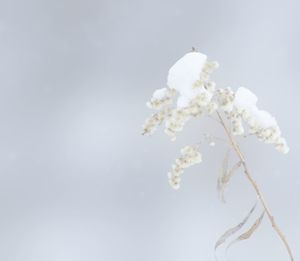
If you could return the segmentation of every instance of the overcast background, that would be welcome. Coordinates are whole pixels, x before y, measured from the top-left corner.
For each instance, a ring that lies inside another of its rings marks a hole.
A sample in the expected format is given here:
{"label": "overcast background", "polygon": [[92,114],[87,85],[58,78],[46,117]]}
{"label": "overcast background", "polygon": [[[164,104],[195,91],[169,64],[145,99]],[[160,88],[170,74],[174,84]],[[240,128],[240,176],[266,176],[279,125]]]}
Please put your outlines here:
{"label": "overcast background", "polygon": [[[275,115],[291,148],[290,154],[284,156],[269,146],[252,139],[242,144],[252,172],[261,187],[278,223],[286,235],[297,259],[300,255],[299,164],[299,111],[300,21],[298,1],[259,0],[243,1],[185,0],[120,1],[108,0],[0,0],[0,260],[11,261],[151,261],[183,261],[214,260],[213,247],[216,240],[225,230],[241,221],[255,200],[255,193],[241,173],[233,179],[226,195],[228,200],[226,206],[218,201],[216,190],[216,182],[225,150],[221,143],[215,148],[203,146],[203,163],[188,170],[184,176],[181,190],[175,192],[168,186],[166,174],[182,146],[199,140],[202,132],[209,131],[217,135],[222,135],[221,129],[211,121],[201,120],[189,123],[175,144],[160,130],[152,137],[141,137],[141,125],[150,112],[145,105],[154,89],[165,87],[167,71],[172,64],[194,46],[213,60],[218,60],[221,66],[213,76],[220,86],[246,86],[258,94],[260,107],[270,111]],[[266,219],[250,240],[237,244],[227,253],[232,260],[266,260],[281,261],[290,260],[281,242]],[[224,261],[224,249],[220,247],[219,258]]]}

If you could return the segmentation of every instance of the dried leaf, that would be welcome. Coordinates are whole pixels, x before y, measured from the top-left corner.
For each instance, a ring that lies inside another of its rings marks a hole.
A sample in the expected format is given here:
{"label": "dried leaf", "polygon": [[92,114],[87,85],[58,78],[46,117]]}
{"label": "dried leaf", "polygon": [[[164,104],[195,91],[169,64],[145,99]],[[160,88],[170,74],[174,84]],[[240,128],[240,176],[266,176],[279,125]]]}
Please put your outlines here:
{"label": "dried leaf", "polygon": [[230,150],[227,150],[227,151],[224,158],[222,165],[222,170],[218,178],[217,183],[217,187],[218,193],[222,201],[225,202],[223,191],[224,186],[222,182],[223,178],[226,174],[228,171],[228,164],[229,160]]}
{"label": "dried leaf", "polygon": [[261,223],[265,213],[265,211],[263,211],[261,215],[257,218],[253,225],[245,232],[242,234],[236,239],[229,244],[226,249],[229,250],[227,249],[233,245],[233,244],[243,240],[249,239],[257,228],[258,228]]}
{"label": "dried leaf", "polygon": [[261,216],[259,217],[249,230],[242,234],[239,238],[239,240],[244,240],[250,238],[254,231],[258,228],[261,223],[264,216],[265,212],[262,212]]}
{"label": "dried leaf", "polygon": [[[223,169],[221,174],[218,179],[218,188],[219,196],[224,203],[225,203],[225,199],[224,195],[225,189],[229,182],[232,177],[235,173],[240,167],[242,163],[243,162],[239,161],[232,167],[230,171],[224,168],[224,163],[223,165]],[[225,167],[228,168],[228,166]],[[227,162],[226,164],[228,164]]]}
{"label": "dried leaf", "polygon": [[230,180],[231,178],[240,167],[242,163],[241,161],[240,161],[236,163],[229,172],[225,175],[223,179],[223,183],[227,184]]}
{"label": "dried leaf", "polygon": [[230,154],[230,149],[228,149],[225,155],[222,165],[222,172],[223,174],[227,173],[228,169],[229,158]]}
{"label": "dried leaf", "polygon": [[251,215],[254,211],[257,205],[257,200],[254,205],[251,209],[247,215],[239,224],[234,227],[227,230],[217,241],[215,245],[215,250],[227,240],[227,238],[231,236],[241,229],[248,220]]}

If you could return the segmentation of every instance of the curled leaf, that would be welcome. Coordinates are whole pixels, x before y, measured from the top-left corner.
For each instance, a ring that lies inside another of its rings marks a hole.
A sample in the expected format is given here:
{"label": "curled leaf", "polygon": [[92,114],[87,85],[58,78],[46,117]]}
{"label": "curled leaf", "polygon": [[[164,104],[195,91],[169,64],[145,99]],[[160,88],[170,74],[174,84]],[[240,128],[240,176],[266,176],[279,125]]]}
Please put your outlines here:
{"label": "curled leaf", "polygon": [[231,236],[241,229],[248,220],[249,219],[251,215],[254,211],[257,205],[257,200],[254,205],[250,210],[246,217],[237,225],[236,226],[229,229],[218,239],[215,245],[215,251],[221,245]]}
{"label": "curled leaf", "polygon": [[228,164],[229,160],[230,150],[227,150],[227,151],[223,160],[221,173],[220,174],[217,181],[217,187],[218,193],[222,201],[225,202],[224,197],[223,190],[223,186],[222,182],[223,178],[226,174],[228,171]]}
{"label": "curled leaf", "polygon": [[265,211],[263,211],[261,215],[257,218],[253,224],[247,231],[242,234],[228,245],[226,249],[228,250],[233,244],[243,240],[249,239],[257,228],[258,228],[261,223],[265,213]]}
{"label": "curled leaf", "polygon": [[[239,161],[232,167],[230,171],[227,170],[227,165],[226,165],[226,169],[224,169],[224,163],[223,165],[223,169],[221,174],[218,179],[218,184],[217,189],[218,187],[219,196],[223,202],[225,202],[225,198],[224,195],[225,189],[231,179],[235,173],[240,167],[242,163],[243,162]],[[227,164],[229,163],[225,163]]]}

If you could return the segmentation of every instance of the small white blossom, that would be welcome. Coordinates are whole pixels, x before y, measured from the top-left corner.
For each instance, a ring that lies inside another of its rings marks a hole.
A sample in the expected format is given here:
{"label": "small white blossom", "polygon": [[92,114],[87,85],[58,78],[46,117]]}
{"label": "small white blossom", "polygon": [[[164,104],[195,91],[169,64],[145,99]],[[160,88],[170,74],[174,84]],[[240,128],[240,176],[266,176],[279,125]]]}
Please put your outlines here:
{"label": "small white blossom", "polygon": [[224,88],[226,89],[221,88],[217,90],[217,96],[219,104],[219,105],[224,112],[227,113],[231,112],[233,109],[233,103],[235,96],[234,92],[232,91],[230,87]]}
{"label": "small white blossom", "polygon": [[176,159],[175,163],[172,167],[172,171],[168,173],[169,184],[175,189],[178,189],[180,186],[181,176],[186,168],[187,168],[202,161],[202,157],[200,152],[199,152],[197,148],[190,146],[185,146],[181,151],[181,155],[182,156],[177,159]]}
{"label": "small white blossom", "polygon": [[182,131],[183,128],[185,123],[189,120],[190,116],[189,110],[186,108],[182,108],[184,109],[173,109],[171,113],[169,118],[166,121],[165,127],[165,132],[171,139],[173,142],[176,138],[176,133],[180,131]]}
{"label": "small white blossom", "polygon": [[289,148],[284,138],[279,138],[276,143],[275,146],[276,149],[281,152],[285,154],[289,152]]}
{"label": "small white blossom", "polygon": [[146,120],[143,126],[143,132],[144,136],[146,134],[151,135],[163,121],[167,118],[170,113],[170,109],[165,109],[153,114],[147,119]]}
{"label": "small white blossom", "polygon": [[209,103],[206,107],[207,112],[208,114],[212,114],[218,109],[218,105],[217,103],[212,101],[212,102]]}
{"label": "small white blossom", "polygon": [[186,107],[193,99],[201,94],[204,95],[206,100],[210,101],[213,94],[215,88],[215,84],[213,82],[209,82],[209,76],[219,65],[215,62],[208,62],[206,55],[202,54],[198,52],[190,52],[177,61],[170,69],[168,75],[168,79],[167,84],[169,88],[174,89],[179,93],[177,104],[178,108]]}
{"label": "small white blossom", "polygon": [[172,100],[175,95],[176,95],[176,91],[174,89],[166,88],[161,88],[163,89],[159,89],[154,92],[152,97],[150,101],[148,103],[147,101],[147,106],[150,108],[159,110],[167,106],[172,104]]}
{"label": "small white blossom", "polygon": [[201,93],[189,102],[186,106],[173,109],[172,112],[166,121],[166,126],[165,133],[170,136],[173,142],[176,138],[176,133],[182,131],[184,126],[188,120],[192,117],[197,117],[202,115],[206,113],[211,114],[215,112],[218,107],[217,103],[211,100],[211,96],[207,97],[206,93]]}
{"label": "small white blossom", "polygon": [[210,92],[210,93],[214,93],[216,88],[216,86],[215,82],[211,81],[207,81],[205,84],[205,86],[204,86],[206,90]]}
{"label": "small white blossom", "polygon": [[274,144],[277,149],[282,152],[287,153],[288,149],[286,142],[281,142],[281,132],[276,120],[269,112],[262,110],[258,109],[257,104],[256,106],[258,100],[255,94],[248,89],[244,87],[239,87],[235,94],[230,88],[222,89],[218,89],[217,94],[218,100],[220,107],[225,113],[232,126],[231,130],[233,135],[243,135],[245,131],[244,129],[243,122],[249,126],[249,132],[256,135],[258,139],[265,142],[265,143]]}

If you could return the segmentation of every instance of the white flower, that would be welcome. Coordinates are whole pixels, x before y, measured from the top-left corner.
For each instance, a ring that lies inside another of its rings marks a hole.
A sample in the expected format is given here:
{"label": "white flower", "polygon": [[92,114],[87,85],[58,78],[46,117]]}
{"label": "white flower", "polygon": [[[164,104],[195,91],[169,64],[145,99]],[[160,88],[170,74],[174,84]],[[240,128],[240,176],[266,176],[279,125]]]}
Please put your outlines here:
{"label": "white flower", "polygon": [[206,107],[206,109],[208,113],[209,114],[213,114],[218,108],[218,104],[215,102],[210,102]]}
{"label": "white flower", "polygon": [[200,152],[195,147],[189,146],[187,146],[182,149],[181,150],[181,154],[182,156],[177,159],[176,159],[175,163],[172,167],[172,171],[168,173],[169,184],[175,189],[179,189],[180,186],[181,176],[183,174],[184,170],[185,169],[202,161],[202,157]]}
{"label": "white flower", "polygon": [[153,94],[151,100],[146,104],[150,108],[160,110],[164,110],[171,105],[175,95],[178,94],[176,108],[170,110],[167,118],[164,112],[153,115],[146,121],[144,128],[144,133],[152,133],[161,122],[166,119],[166,126],[165,133],[170,136],[172,141],[176,139],[176,133],[182,130],[185,124],[192,116],[195,117],[202,115],[204,113],[212,114],[217,108],[217,104],[211,100],[215,91],[215,83],[208,80],[212,71],[217,68],[218,64],[215,62],[208,62],[206,56],[206,55],[196,52],[192,52],[187,54],[180,59],[170,68],[168,76],[168,87],[156,90]]}
{"label": "white flower", "polygon": [[190,119],[189,111],[185,108],[181,109],[175,109],[170,113],[170,117],[166,120],[166,124],[165,133],[170,136],[172,141],[175,141],[177,132],[182,131],[183,128],[185,123]]}
{"label": "white flower", "polygon": [[[182,130],[185,124],[191,117],[191,116],[196,117],[201,115],[205,112],[211,114],[217,109],[217,104],[211,100],[215,91],[215,83],[210,81],[209,80],[209,76],[212,71],[217,68],[217,63],[207,61],[206,55],[196,52],[192,52],[187,54],[180,59],[171,67],[169,71],[167,84],[169,88],[174,90],[178,93],[177,108],[173,109],[171,116],[167,119],[165,133],[170,136],[172,141],[176,139],[176,133]],[[162,93],[158,93],[159,97]]]}
{"label": "white flower", "polygon": [[237,120],[232,122],[232,131],[233,135],[243,135],[244,133],[244,128],[242,124],[242,120],[240,119]]}
{"label": "white flower", "polygon": [[218,64],[215,62],[207,62],[207,58],[204,54],[197,52],[190,52],[177,61],[169,70],[167,84],[169,88],[174,89],[179,93],[179,95],[177,103],[177,107],[180,108],[186,107],[193,99],[201,94],[204,94],[207,100],[210,101],[215,85],[213,82],[209,82],[209,76],[213,70],[217,68]]}
{"label": "white flower", "polygon": [[285,154],[289,152],[289,147],[288,147],[286,142],[284,138],[279,138],[276,143],[275,146],[276,149]]}
{"label": "white flower", "polygon": [[224,112],[227,113],[231,112],[233,109],[233,102],[235,97],[235,93],[232,91],[230,87],[228,87],[224,89],[221,88],[217,90],[217,97],[219,104],[219,105]]}
{"label": "white flower", "polygon": [[289,150],[287,145],[285,141],[281,136],[281,132],[276,120],[270,113],[264,110],[260,110],[257,106],[258,97],[248,89],[244,87],[240,87],[233,96],[231,89],[223,90],[225,89],[219,89],[218,92],[219,102],[221,103],[221,107],[227,115],[232,124],[232,131],[233,135],[242,135],[244,132],[243,121],[248,124],[250,128],[249,131],[257,136],[258,139],[266,143],[275,145],[276,149],[286,154]]}
{"label": "white flower", "polygon": [[[152,134],[161,123],[165,120],[165,133],[174,141],[178,132],[182,131],[184,126],[191,118],[214,113],[219,108],[223,110],[230,123],[230,128],[232,135],[241,136],[247,131],[252,134],[255,134],[258,139],[266,143],[274,145],[276,149],[284,153],[288,152],[288,147],[285,140],[282,138],[280,129],[275,118],[268,112],[264,110],[260,110],[257,106],[258,97],[248,89],[244,87],[239,87],[235,93],[230,87],[216,89],[216,84],[209,79],[211,74],[219,65],[215,62],[211,62],[207,61],[207,56],[198,52],[189,52],[181,58],[169,69],[166,88],[159,89],[155,91],[147,106],[158,111],[145,121],[143,134]],[[177,94],[177,103],[172,107],[173,100]]]}
{"label": "white flower", "polygon": [[147,119],[146,120],[143,126],[143,133],[144,135],[147,134],[149,135],[153,133],[162,122],[169,116],[170,112],[170,110],[169,109],[165,109],[153,114]]}
{"label": "white flower", "polygon": [[150,108],[160,110],[158,109],[162,109],[167,106],[172,104],[172,100],[175,95],[176,95],[176,91],[174,89],[166,88],[161,88],[163,89],[158,89],[154,92],[152,97],[151,99],[146,105]]}

